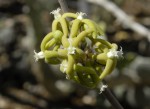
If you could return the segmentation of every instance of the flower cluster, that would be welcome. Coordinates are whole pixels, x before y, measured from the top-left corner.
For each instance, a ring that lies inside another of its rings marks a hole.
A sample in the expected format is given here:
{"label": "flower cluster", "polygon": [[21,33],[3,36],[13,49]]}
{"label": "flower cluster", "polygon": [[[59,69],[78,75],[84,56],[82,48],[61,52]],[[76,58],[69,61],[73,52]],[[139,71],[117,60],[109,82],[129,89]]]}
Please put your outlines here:
{"label": "flower cluster", "polygon": [[[122,49],[122,47],[120,51],[117,51],[118,47],[116,44],[112,44],[107,41],[103,38],[103,34],[101,30],[97,24],[93,21],[89,19],[85,19],[83,16],[87,14],[81,12],[74,14],[76,13],[65,13],[61,15],[60,13],[60,9],[58,7],[58,9],[51,12],[54,16],[54,20],[52,24],[52,32],[48,33],[44,38],[41,43],[41,51],[38,53],[35,52],[35,60],[37,61],[40,59],[45,59],[45,62],[51,64],[60,64],[60,70],[64,73],[65,73],[67,78],[75,81],[81,84],[90,88],[92,88],[96,87],[99,82],[112,72],[116,65],[117,61],[117,59],[123,55]],[[71,17],[71,20],[66,20]]]}

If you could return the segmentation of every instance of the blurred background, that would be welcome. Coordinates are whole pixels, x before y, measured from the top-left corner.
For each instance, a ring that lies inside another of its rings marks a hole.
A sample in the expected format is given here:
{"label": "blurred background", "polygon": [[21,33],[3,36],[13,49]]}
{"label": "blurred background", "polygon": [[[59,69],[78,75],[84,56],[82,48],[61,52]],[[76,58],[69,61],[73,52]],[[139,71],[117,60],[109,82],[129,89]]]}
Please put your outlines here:
{"label": "blurred background", "polygon": [[[66,79],[64,74],[59,71],[59,66],[49,65],[42,61],[34,62],[33,52],[35,49],[38,53],[40,49],[40,43],[45,35],[51,31],[51,26],[53,19],[53,15],[50,15],[50,12],[60,7],[57,0],[0,0],[0,109],[82,109],[113,109],[110,104],[98,90],[94,90],[88,89],[80,85]],[[69,8],[71,12],[83,12],[87,13],[87,17],[95,21],[104,30],[108,40],[113,43],[114,42],[124,49],[124,59],[118,61],[117,67],[111,75],[106,78],[107,84],[113,93],[125,109],[150,109],[150,34],[142,34],[129,27],[133,25],[129,21],[126,25],[126,22],[122,23],[115,15],[117,11],[113,13],[107,9],[109,6],[98,5],[87,0],[66,0]],[[130,16],[129,18],[134,21],[143,26],[143,28],[149,31],[150,27],[150,0],[108,0],[125,13]]]}

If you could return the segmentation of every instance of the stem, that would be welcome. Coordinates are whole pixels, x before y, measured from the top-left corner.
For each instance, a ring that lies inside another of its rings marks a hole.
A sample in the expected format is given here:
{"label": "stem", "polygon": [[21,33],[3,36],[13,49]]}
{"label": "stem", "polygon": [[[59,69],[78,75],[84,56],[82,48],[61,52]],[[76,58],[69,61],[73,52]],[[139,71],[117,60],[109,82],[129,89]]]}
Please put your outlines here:
{"label": "stem", "polygon": [[[112,105],[115,109],[124,109],[115,97],[114,97],[109,88],[106,88],[104,92],[103,93],[103,94]],[[59,3],[63,12],[64,14],[64,12],[68,12],[68,8],[67,4],[65,0],[58,0]],[[105,83],[107,82],[103,81],[104,84],[107,84]]]}
{"label": "stem", "polygon": [[[109,88],[106,88],[105,91],[102,92],[102,93],[107,99],[115,109],[124,109],[116,98],[112,93]],[[101,83],[106,84],[106,81],[102,80],[104,81]]]}
{"label": "stem", "polygon": [[[69,10],[68,6],[66,2],[66,0],[58,0],[59,3],[61,7],[63,13],[69,12]],[[66,19],[69,21],[72,19],[68,18]]]}
{"label": "stem", "polygon": [[68,12],[69,8],[68,10],[68,6],[65,0],[58,0],[59,3],[63,12],[63,13]]}
{"label": "stem", "polygon": [[115,109],[123,109],[123,108],[116,98],[115,98],[111,92],[107,87],[104,92],[103,93],[103,94],[112,105]]}

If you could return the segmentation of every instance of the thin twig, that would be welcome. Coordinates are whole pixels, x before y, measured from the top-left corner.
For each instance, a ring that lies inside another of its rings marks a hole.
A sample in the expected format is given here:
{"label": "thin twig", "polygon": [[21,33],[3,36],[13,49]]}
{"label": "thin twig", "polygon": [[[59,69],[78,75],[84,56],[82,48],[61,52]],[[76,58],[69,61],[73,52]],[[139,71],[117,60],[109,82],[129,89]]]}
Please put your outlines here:
{"label": "thin twig", "polygon": [[148,38],[150,42],[150,30],[146,28],[142,25],[134,21],[131,16],[128,15],[117,6],[112,2],[108,0],[86,0],[91,3],[100,5],[101,6],[112,13],[118,20],[119,22],[123,24],[123,26],[127,26],[126,27],[131,29],[137,33],[143,36],[144,37]]}
{"label": "thin twig", "polygon": [[111,92],[107,87],[104,92],[103,93],[103,94],[112,105],[115,109],[123,109],[123,108],[115,97],[114,97]]}
{"label": "thin twig", "polygon": [[[112,105],[115,109],[124,109],[119,102],[112,93],[108,87],[102,92],[102,93]],[[106,84],[106,81],[103,80],[102,84]]]}
{"label": "thin twig", "polygon": [[63,12],[64,13],[69,11],[68,6],[65,0],[58,0],[59,3]]}
{"label": "thin twig", "polygon": [[[58,0],[59,3],[61,7],[63,13],[69,12],[69,9],[66,1],[64,0]],[[72,20],[70,18],[66,18],[68,22],[69,21]]]}

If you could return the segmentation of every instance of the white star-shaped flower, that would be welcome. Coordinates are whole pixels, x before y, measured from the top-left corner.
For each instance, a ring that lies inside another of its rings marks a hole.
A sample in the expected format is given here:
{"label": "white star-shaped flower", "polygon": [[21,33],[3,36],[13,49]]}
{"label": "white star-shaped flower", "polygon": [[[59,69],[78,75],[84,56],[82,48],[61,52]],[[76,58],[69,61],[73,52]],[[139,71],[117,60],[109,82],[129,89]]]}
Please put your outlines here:
{"label": "white star-shaped flower", "polygon": [[108,88],[108,85],[105,85],[103,84],[100,89],[100,94],[104,91],[105,91],[106,88]]}
{"label": "white star-shaped flower", "polygon": [[68,64],[66,60],[64,61],[60,64],[60,68],[63,73],[65,73],[67,69],[68,65]]}
{"label": "white star-shaped flower", "polygon": [[70,46],[66,49],[68,50],[68,54],[75,54],[75,52],[76,48],[72,46]]}
{"label": "white star-shaped flower", "polygon": [[39,53],[35,52],[35,49],[34,52],[34,56],[36,63],[39,59],[43,59],[44,58],[44,54],[41,50]]}
{"label": "white star-shaped flower", "polygon": [[124,56],[122,56],[123,54],[122,47],[119,51],[113,50],[115,49],[110,49],[110,50],[107,54],[108,59],[109,58],[114,58],[112,57],[119,58]]}
{"label": "white star-shaped flower", "polygon": [[69,55],[70,54],[75,54],[75,52],[76,48],[72,46],[73,39],[72,38],[68,38],[68,41],[70,45],[67,49]]}
{"label": "white star-shaped flower", "polygon": [[49,13],[52,14],[53,14],[55,19],[57,19],[61,17],[60,10],[62,9],[58,8],[57,9],[52,11],[52,12]]}
{"label": "white star-shaped flower", "polygon": [[86,15],[86,13],[80,12],[75,13],[78,15],[77,19],[82,20],[84,15]]}

